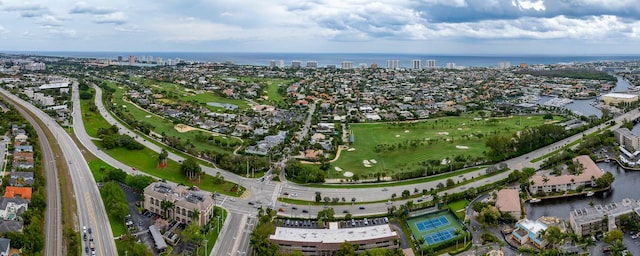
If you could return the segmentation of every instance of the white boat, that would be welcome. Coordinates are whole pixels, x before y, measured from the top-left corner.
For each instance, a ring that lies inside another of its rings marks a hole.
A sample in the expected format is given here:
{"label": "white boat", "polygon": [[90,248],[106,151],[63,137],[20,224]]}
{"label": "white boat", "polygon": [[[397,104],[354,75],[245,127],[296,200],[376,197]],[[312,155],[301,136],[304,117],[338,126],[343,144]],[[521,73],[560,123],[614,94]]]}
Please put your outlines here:
{"label": "white boat", "polygon": [[604,162],[609,163],[610,161],[610,159],[605,159]]}
{"label": "white boat", "polygon": [[585,195],[589,197],[594,195],[595,193],[592,191],[590,191]]}
{"label": "white boat", "polygon": [[541,199],[533,198],[531,200],[530,198],[530,203],[536,203],[541,202]]}

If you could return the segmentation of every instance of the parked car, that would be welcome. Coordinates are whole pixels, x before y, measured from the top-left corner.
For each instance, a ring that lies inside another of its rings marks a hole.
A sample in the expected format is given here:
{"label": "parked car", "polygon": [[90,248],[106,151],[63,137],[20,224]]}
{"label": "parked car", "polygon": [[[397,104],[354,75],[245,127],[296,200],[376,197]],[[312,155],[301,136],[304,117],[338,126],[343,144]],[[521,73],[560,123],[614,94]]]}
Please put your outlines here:
{"label": "parked car", "polygon": [[302,213],[308,213],[308,210],[304,209],[306,210],[302,210]]}

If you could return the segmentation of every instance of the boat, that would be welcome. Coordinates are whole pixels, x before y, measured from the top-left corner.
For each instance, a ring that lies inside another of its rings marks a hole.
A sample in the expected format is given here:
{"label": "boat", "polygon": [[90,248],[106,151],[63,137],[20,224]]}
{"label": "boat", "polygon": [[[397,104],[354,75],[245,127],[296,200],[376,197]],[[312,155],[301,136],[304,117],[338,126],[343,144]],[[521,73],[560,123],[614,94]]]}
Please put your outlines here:
{"label": "boat", "polygon": [[530,201],[530,203],[536,203],[541,202],[541,199],[535,198],[531,198]]}
{"label": "boat", "polygon": [[604,162],[609,163],[610,161],[610,159],[605,159]]}
{"label": "boat", "polygon": [[590,191],[585,195],[589,197],[594,195],[595,193],[592,191]]}

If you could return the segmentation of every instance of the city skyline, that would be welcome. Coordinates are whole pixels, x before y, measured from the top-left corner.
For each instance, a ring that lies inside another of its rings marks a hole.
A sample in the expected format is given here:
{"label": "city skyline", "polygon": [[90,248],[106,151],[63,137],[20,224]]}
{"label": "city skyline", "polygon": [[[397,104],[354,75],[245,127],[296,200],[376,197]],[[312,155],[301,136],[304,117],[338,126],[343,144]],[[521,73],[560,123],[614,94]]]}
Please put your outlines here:
{"label": "city skyline", "polygon": [[11,0],[0,0],[0,37],[3,51],[170,51],[247,52],[390,53],[469,54],[638,54],[636,47],[640,40],[640,1],[561,0],[557,1],[531,0],[507,0],[485,1],[475,0],[373,1],[339,1],[329,0],[307,1],[235,1],[203,0],[186,3],[181,1],[137,1],[133,3],[121,0],[107,2],[87,1],[26,2]]}

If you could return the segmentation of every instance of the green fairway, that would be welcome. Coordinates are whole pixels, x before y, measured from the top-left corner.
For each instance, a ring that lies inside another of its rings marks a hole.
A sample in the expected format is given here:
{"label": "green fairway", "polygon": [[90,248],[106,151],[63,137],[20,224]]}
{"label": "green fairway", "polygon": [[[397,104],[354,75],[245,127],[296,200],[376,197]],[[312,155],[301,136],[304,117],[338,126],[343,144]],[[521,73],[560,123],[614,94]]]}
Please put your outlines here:
{"label": "green fairway", "polygon": [[187,102],[196,102],[197,105],[206,106],[211,109],[219,110],[223,108],[212,106],[206,105],[206,103],[211,102],[226,104],[232,104],[237,106],[241,110],[247,109],[249,106],[246,101],[237,99],[233,99],[219,96],[211,92],[199,92],[201,93],[191,94],[180,98],[180,101]]}
{"label": "green fairway", "polygon": [[[89,103],[94,103],[95,92],[94,95],[91,99],[80,99],[81,108],[81,112],[82,112],[85,129],[88,135],[94,137],[98,137],[98,130],[101,128],[108,128],[111,126],[98,112],[94,112],[89,110]],[[94,89],[89,89],[92,91]]]}
{"label": "green fairway", "polygon": [[[108,86],[116,90],[113,96],[113,104],[119,108],[124,108],[126,113],[130,114],[137,120],[151,124],[154,128],[152,129],[155,133],[178,137],[183,141],[190,141],[198,151],[210,150],[220,152],[229,153],[233,153],[233,148],[226,148],[205,142],[197,141],[195,137],[196,133],[205,133],[201,131],[193,131],[182,133],[179,132],[174,128],[175,124],[171,121],[158,116],[139,108],[135,105],[129,102],[123,100],[125,90],[114,83],[106,80]],[[228,136],[223,136],[224,139],[233,140],[235,144],[240,145],[241,141],[236,138]]]}
{"label": "green fairway", "polygon": [[350,124],[350,130],[354,137],[354,142],[349,150],[343,150],[338,160],[332,163],[332,171],[336,167],[364,177],[370,174],[380,172],[390,175],[414,169],[429,160],[453,159],[457,156],[467,159],[476,159],[484,156],[484,152],[489,149],[485,146],[486,138],[498,134],[512,134],[527,127],[532,127],[544,124],[543,116],[517,116],[490,120],[476,117],[449,117],[410,123],[378,123]]}

